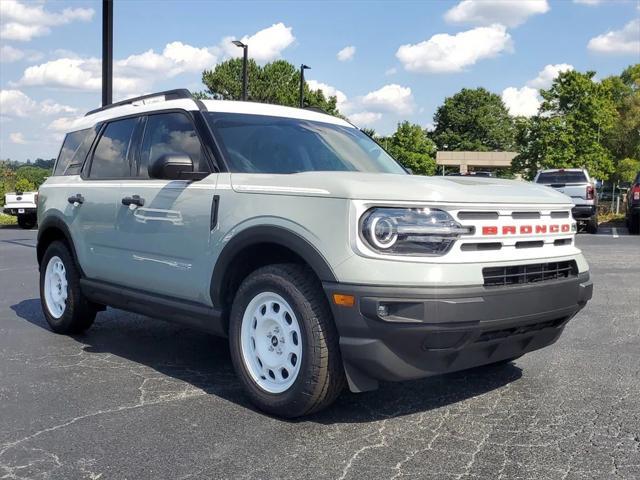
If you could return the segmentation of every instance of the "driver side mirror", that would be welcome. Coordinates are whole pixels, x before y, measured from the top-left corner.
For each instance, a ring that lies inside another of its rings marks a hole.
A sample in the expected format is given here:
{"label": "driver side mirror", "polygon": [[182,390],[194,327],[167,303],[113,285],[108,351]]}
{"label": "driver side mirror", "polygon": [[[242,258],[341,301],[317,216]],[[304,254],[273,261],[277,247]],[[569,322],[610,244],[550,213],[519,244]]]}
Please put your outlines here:
{"label": "driver side mirror", "polygon": [[159,179],[174,180],[184,178],[188,178],[190,173],[192,173],[194,168],[193,162],[189,156],[185,154],[180,154],[173,153],[169,154],[165,154],[158,158],[153,164],[148,167],[149,178]]}

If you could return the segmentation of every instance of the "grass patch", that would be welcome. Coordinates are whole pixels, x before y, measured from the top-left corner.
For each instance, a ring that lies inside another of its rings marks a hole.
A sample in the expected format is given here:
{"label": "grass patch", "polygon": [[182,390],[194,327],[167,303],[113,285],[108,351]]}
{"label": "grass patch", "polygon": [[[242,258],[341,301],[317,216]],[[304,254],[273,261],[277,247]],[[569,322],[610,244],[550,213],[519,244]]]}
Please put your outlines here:
{"label": "grass patch", "polygon": [[3,214],[5,213],[0,213],[0,226],[10,226],[17,225],[17,217],[9,215]]}
{"label": "grass patch", "polygon": [[598,216],[598,220],[600,224],[606,223],[619,224],[623,224],[625,221],[625,214],[622,213],[618,214],[611,212],[607,212],[605,213],[600,213]]}

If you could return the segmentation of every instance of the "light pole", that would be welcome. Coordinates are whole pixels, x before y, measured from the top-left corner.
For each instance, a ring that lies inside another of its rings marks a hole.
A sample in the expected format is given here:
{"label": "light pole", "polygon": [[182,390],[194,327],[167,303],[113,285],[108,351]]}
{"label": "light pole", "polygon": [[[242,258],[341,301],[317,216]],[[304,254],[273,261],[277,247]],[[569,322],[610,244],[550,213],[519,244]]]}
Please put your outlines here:
{"label": "light pole", "polygon": [[304,64],[301,64],[300,69],[300,91],[299,96],[300,104],[300,108],[304,108],[304,86],[305,82],[304,77],[304,70],[312,68]]}
{"label": "light pole", "polygon": [[232,42],[234,45],[243,49],[243,59],[242,82],[242,101],[247,101],[248,91],[247,64],[248,64],[248,45],[238,40],[233,40]]}
{"label": "light pole", "polygon": [[102,5],[102,106],[106,106],[112,104],[112,82],[113,60],[113,0],[103,0]]}

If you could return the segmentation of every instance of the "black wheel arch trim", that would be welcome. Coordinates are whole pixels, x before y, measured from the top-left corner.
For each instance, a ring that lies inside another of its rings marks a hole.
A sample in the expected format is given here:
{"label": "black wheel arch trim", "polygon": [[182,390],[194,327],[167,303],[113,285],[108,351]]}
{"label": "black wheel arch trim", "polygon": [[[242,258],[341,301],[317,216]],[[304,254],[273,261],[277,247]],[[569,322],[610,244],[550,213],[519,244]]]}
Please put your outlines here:
{"label": "black wheel arch trim", "polygon": [[292,251],[304,260],[316,274],[321,281],[328,282],[337,282],[337,279],[330,265],[321,253],[306,239],[286,227],[262,225],[247,228],[234,236],[223,249],[217,259],[213,272],[210,289],[211,298],[214,306],[221,306],[224,302],[223,294],[225,274],[238,253],[247,247],[267,243],[277,244]]}
{"label": "black wheel arch trim", "polygon": [[38,266],[40,267],[41,262],[47,247],[41,244],[46,232],[52,229],[55,229],[61,231],[70,249],[70,252],[81,277],[85,276],[78,259],[71,233],[68,227],[63,219],[56,215],[49,215],[38,225],[37,244],[36,249]]}

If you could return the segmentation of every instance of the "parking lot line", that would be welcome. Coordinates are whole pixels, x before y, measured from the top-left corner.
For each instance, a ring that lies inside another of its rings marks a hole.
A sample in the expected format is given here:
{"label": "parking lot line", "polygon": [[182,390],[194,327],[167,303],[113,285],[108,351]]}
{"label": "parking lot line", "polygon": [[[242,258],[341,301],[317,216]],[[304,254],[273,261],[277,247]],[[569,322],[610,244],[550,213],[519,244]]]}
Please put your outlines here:
{"label": "parking lot line", "polygon": [[616,227],[613,227],[612,230],[612,234],[613,238],[619,238],[618,232]]}

